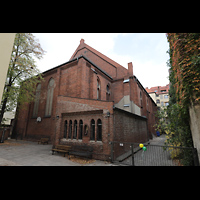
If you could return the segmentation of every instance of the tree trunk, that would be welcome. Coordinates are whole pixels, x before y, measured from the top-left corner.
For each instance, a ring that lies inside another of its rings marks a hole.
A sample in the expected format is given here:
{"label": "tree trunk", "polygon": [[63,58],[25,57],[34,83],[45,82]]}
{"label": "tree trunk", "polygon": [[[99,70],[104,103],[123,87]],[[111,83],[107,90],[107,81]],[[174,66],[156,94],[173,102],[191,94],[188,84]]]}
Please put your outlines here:
{"label": "tree trunk", "polygon": [[7,97],[3,100],[2,107],[0,114],[0,126],[3,118],[3,117],[6,107],[6,105],[8,98]]}
{"label": "tree trunk", "polygon": [[[2,108],[0,112],[0,125],[1,125],[4,113],[5,113],[6,106],[8,98],[8,95],[6,95],[5,99],[4,99],[2,104]],[[11,74],[9,78],[9,82],[8,86],[5,85],[4,90],[5,92],[5,87],[7,87],[6,91],[6,94],[9,94],[10,90],[10,86],[11,88],[13,81],[12,80],[12,76]],[[14,61],[12,68],[13,70],[15,66],[15,62]],[[15,56],[15,60],[16,62],[16,58]],[[17,51],[17,53],[16,56],[18,53]],[[17,48],[18,50],[18,47]]]}
{"label": "tree trunk", "polygon": [[[2,106],[2,108],[0,112],[0,125],[1,125],[4,113],[5,113],[6,106],[8,98],[8,95],[6,95],[6,96],[3,101]],[[11,85],[12,85],[11,80],[12,77],[10,77],[9,84],[6,90],[6,94],[8,94],[9,94]]]}

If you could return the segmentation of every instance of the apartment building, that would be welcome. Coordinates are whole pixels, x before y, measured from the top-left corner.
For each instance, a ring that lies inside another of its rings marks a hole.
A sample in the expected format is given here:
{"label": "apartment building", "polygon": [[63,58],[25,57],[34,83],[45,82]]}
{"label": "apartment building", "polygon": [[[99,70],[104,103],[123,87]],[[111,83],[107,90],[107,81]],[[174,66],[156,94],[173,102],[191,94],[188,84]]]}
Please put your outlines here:
{"label": "apartment building", "polygon": [[149,88],[147,87],[145,88],[146,90],[157,105],[158,107],[158,109],[163,108],[169,105],[169,84],[165,85],[167,86],[157,86]]}

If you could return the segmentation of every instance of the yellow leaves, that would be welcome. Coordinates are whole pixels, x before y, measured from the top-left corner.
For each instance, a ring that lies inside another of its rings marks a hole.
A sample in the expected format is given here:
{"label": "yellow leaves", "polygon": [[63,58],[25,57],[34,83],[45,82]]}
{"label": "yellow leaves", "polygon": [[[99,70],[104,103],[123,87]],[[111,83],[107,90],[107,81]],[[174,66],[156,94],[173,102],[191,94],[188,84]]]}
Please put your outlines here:
{"label": "yellow leaves", "polygon": [[192,80],[193,83],[197,83],[200,82],[200,80],[195,80],[195,77],[194,80]]}
{"label": "yellow leaves", "polygon": [[194,100],[197,102],[200,100],[200,97],[199,97]]}
{"label": "yellow leaves", "polygon": [[71,156],[70,159],[72,162],[75,162],[83,165],[88,164],[95,162],[95,160],[93,159],[77,158],[78,157]]}

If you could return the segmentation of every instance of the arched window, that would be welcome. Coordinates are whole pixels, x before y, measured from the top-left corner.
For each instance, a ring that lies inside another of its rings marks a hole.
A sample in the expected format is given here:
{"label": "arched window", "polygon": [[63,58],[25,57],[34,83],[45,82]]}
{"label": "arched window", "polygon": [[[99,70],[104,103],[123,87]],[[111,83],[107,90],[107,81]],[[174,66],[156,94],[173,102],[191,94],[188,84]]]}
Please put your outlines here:
{"label": "arched window", "polygon": [[35,101],[33,111],[33,117],[37,117],[38,113],[39,103],[41,88],[41,84],[38,84],[36,90]]}
{"label": "arched window", "polygon": [[79,134],[78,139],[82,139],[83,131],[83,121],[81,119],[79,122]]}
{"label": "arched window", "polygon": [[97,122],[97,141],[102,141],[102,124],[101,119],[98,119]]}
{"label": "arched window", "polygon": [[100,80],[98,76],[97,79],[97,99],[100,100],[101,98],[101,91]]}
{"label": "arched window", "polygon": [[142,104],[142,92],[140,90],[140,101],[141,107],[143,107]]}
{"label": "arched window", "polygon": [[52,106],[53,99],[54,85],[54,80],[55,79],[51,78],[48,85],[47,98],[46,105],[45,116],[51,116]]}
{"label": "arched window", "polygon": [[106,88],[106,100],[109,101],[110,99],[110,88],[109,83]]}
{"label": "arched window", "polygon": [[69,123],[69,127],[68,138],[71,139],[72,131],[72,120],[70,120]]}
{"label": "arched window", "polygon": [[68,137],[67,136],[67,121],[66,119],[64,126],[64,138]]}
{"label": "arched window", "polygon": [[95,120],[93,119],[91,120],[90,131],[90,140],[95,140]]}
{"label": "arched window", "polygon": [[75,120],[74,123],[74,128],[73,133],[74,131],[73,135],[73,139],[76,139],[77,137],[77,120]]}

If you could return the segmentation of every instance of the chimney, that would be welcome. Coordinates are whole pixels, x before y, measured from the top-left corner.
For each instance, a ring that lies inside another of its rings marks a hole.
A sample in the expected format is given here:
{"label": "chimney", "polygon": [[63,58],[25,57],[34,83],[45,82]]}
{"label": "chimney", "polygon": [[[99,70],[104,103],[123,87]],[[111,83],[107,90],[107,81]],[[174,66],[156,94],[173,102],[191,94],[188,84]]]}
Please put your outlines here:
{"label": "chimney", "polygon": [[84,39],[81,39],[80,42],[80,44],[84,43]]}
{"label": "chimney", "polygon": [[133,66],[131,61],[129,64],[128,62],[128,75],[132,76],[133,74]]}

